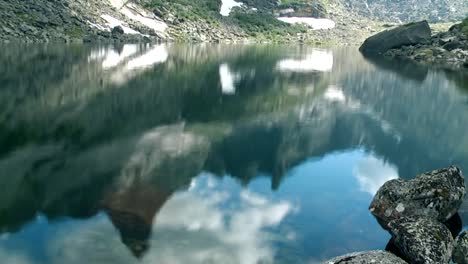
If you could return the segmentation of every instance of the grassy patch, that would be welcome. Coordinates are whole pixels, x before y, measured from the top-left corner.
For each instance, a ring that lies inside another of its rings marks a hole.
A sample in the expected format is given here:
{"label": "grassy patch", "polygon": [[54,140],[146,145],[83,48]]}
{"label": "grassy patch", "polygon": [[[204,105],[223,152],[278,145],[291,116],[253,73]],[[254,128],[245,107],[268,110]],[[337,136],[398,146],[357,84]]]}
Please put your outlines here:
{"label": "grassy patch", "polygon": [[73,38],[82,38],[84,36],[84,32],[83,28],[76,26],[69,28],[65,30],[66,35],[67,35]]}
{"label": "grassy patch", "polygon": [[288,35],[295,35],[298,33],[303,33],[307,32],[307,28],[302,25],[291,25],[278,20],[273,16],[271,14],[259,12],[260,13],[250,13],[234,12],[229,19],[234,23],[251,35],[255,37],[263,37],[267,39],[283,38]]}
{"label": "grassy patch", "polygon": [[468,35],[468,17],[464,19],[462,23],[462,29],[461,29],[464,34]]}
{"label": "grassy patch", "polygon": [[[224,17],[219,14],[221,6],[221,0],[173,0],[169,1],[165,0],[153,0],[145,6],[155,11],[163,16],[170,14],[174,15],[179,21],[193,21],[199,23],[208,23],[215,28],[224,25],[233,26],[239,28],[251,37],[260,40],[279,42],[283,41],[289,37],[295,36],[299,33],[306,33],[309,29],[303,25],[291,25],[278,20],[274,15],[275,11],[278,7],[277,0],[236,0],[245,4],[244,6],[257,8],[258,11],[234,8],[229,17]],[[305,0],[283,0],[280,6],[283,7],[290,5],[302,5],[308,2]],[[180,36],[182,39],[186,36]]]}

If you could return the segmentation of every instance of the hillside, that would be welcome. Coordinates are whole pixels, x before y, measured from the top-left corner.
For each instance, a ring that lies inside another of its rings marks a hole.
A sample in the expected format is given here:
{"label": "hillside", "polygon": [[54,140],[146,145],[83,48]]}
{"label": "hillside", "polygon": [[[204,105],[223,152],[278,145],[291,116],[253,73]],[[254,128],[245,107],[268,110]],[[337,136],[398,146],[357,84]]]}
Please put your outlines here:
{"label": "hillside", "polygon": [[[56,0],[52,1],[44,0],[0,0],[0,40],[11,41],[41,42],[45,41],[60,42],[87,41],[139,41],[144,40],[222,42],[242,42],[246,41],[265,42],[283,42],[290,41],[314,43],[333,42],[338,39],[343,43],[357,43],[374,31],[369,27],[371,23],[362,17],[355,16],[346,11],[338,1],[330,0],[244,0],[237,2],[233,0],[202,0],[198,1],[180,0],[169,1],[163,0],[135,0],[131,1],[117,0]],[[116,26],[120,28],[113,31]]]}
{"label": "hillside", "polygon": [[342,0],[347,9],[355,12],[363,16],[378,20],[401,23],[424,20],[427,20],[432,23],[443,22],[454,22],[462,20],[468,13],[468,2],[464,0],[383,0]]}
{"label": "hillside", "polygon": [[381,29],[380,25],[387,21],[396,22],[409,20],[428,19],[435,22],[458,20],[466,10],[465,0],[446,1],[440,0],[437,5],[430,6],[428,1],[399,1],[377,0],[373,1],[351,0],[174,0],[0,0],[0,41],[42,42],[46,41],[61,42],[83,41],[87,42],[104,41],[186,41],[209,42],[239,42],[244,41],[267,42],[304,42],[317,44],[328,43],[358,43],[371,34]]}

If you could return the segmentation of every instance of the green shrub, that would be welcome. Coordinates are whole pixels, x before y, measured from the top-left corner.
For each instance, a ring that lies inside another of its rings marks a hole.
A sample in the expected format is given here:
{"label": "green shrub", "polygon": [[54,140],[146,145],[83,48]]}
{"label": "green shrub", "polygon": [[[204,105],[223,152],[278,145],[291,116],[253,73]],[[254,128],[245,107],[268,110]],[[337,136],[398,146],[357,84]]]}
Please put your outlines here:
{"label": "green shrub", "polygon": [[272,36],[276,37],[306,32],[308,29],[301,25],[291,25],[278,20],[272,15],[268,13],[259,12],[257,13],[252,13],[234,12],[229,19],[233,22],[253,36],[257,35],[259,33],[264,33],[268,36]]}
{"label": "green shrub", "polygon": [[464,19],[462,23],[462,32],[467,35],[468,35],[468,17]]}

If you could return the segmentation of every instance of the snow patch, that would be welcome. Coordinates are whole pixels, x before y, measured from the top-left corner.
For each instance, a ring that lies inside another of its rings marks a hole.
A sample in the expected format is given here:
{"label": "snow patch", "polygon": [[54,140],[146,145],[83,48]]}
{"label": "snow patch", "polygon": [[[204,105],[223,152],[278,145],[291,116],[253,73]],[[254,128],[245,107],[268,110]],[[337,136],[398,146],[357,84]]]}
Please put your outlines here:
{"label": "snow patch", "polygon": [[126,0],[109,0],[110,4],[115,8],[119,9],[123,7],[125,4]]}
{"label": "snow patch", "polygon": [[336,24],[333,20],[321,18],[303,17],[278,17],[277,19],[283,22],[290,24],[305,24],[311,27],[313,30],[330,29],[335,28]]}
{"label": "snow patch", "polygon": [[92,22],[88,20],[87,22],[90,26],[95,28],[101,31],[108,31],[109,29],[101,25],[94,23],[92,23]]}
{"label": "snow patch", "polygon": [[143,9],[139,7],[132,3],[130,3],[120,9],[120,12],[125,15],[125,16],[146,26],[147,27],[152,29],[157,32],[163,32],[168,28],[167,24],[160,20],[159,19],[159,18]]}
{"label": "snow patch", "polygon": [[115,28],[113,27],[119,26],[123,29],[125,34],[142,34],[139,32],[134,30],[129,27],[124,25],[125,23],[109,15],[101,15],[101,19],[102,17],[105,21],[106,19],[107,25],[111,28]]}
{"label": "snow patch", "polygon": [[[129,1],[121,0],[109,0],[110,4],[120,12],[128,18],[134,21],[141,23],[147,27],[152,29],[157,32],[163,32],[167,29],[168,25],[161,20],[161,19],[137,5],[133,3],[126,3]],[[129,34],[134,34],[133,32]]]}
{"label": "snow patch", "polygon": [[279,61],[277,65],[277,69],[284,72],[315,72],[313,71],[326,72],[331,71],[333,67],[333,53],[328,51],[320,50],[314,50],[303,59],[299,60],[295,59],[287,59]]}
{"label": "snow patch", "polygon": [[239,7],[243,5],[243,3],[240,3],[233,0],[222,0],[222,3],[220,13],[223,16],[229,16],[229,15],[231,11],[234,7]]}

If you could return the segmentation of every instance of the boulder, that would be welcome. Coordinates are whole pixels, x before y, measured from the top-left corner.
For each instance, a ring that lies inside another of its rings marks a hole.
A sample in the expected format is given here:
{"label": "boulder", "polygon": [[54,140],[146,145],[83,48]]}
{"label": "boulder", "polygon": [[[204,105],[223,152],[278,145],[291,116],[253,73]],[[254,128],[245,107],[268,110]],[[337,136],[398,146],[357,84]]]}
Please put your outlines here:
{"label": "boulder", "polygon": [[335,258],[327,261],[322,264],[383,264],[406,264],[408,263],[396,256],[389,252],[383,251],[369,251],[367,252],[363,252],[353,253]]}
{"label": "boulder", "polygon": [[431,39],[431,30],[427,21],[423,21],[419,22],[413,23],[408,24],[392,29],[381,32],[377,34],[366,39],[360,48],[361,53],[377,54],[381,54],[391,49],[396,48],[408,45],[412,45],[421,43],[425,43]]}
{"label": "boulder", "polygon": [[410,260],[410,263],[419,264],[433,263],[438,264],[449,263],[453,249],[454,241],[451,233],[446,226],[434,219],[426,217],[403,217],[389,223],[390,232],[392,235],[393,241],[395,245],[405,257],[406,259]]}
{"label": "boulder", "polygon": [[377,192],[369,208],[371,212],[377,219],[384,229],[388,229],[388,223],[393,220],[408,216],[422,216],[432,218],[444,222],[451,218],[457,211],[461,205],[465,196],[465,191],[464,178],[460,169],[453,166],[451,167],[422,174],[411,180],[407,181],[401,179],[397,179],[386,182]]}
{"label": "boulder", "polygon": [[468,232],[464,230],[457,238],[455,242],[455,246],[453,252],[452,259],[455,264],[468,264]]}
{"label": "boulder", "polygon": [[443,48],[449,51],[456,50],[454,49],[462,48],[463,46],[463,45],[460,41],[454,40],[450,42],[449,42],[444,45],[443,44]]}
{"label": "boulder", "polygon": [[111,34],[113,35],[111,36],[119,36],[124,34],[124,29],[120,26],[114,26],[116,27],[112,28]]}

